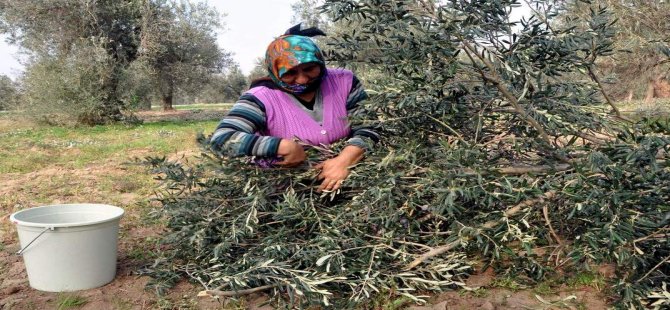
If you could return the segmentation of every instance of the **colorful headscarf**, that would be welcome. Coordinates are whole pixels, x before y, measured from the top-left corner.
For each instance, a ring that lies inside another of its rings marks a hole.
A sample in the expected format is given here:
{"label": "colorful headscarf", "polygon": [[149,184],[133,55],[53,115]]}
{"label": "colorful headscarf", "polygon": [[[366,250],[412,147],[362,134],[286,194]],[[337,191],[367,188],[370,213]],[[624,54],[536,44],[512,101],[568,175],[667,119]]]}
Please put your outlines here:
{"label": "colorful headscarf", "polygon": [[[308,37],[316,35],[325,35],[320,30],[313,28],[304,30],[300,30],[300,25],[296,25],[290,29],[283,35],[271,42],[266,51],[265,62],[269,75],[273,82],[286,91],[296,94],[300,94],[318,87],[322,78],[326,72],[325,63],[322,52],[314,42]],[[288,84],[280,80],[282,75],[294,67],[305,63],[318,63],[321,67],[321,76],[308,85],[298,84]]]}

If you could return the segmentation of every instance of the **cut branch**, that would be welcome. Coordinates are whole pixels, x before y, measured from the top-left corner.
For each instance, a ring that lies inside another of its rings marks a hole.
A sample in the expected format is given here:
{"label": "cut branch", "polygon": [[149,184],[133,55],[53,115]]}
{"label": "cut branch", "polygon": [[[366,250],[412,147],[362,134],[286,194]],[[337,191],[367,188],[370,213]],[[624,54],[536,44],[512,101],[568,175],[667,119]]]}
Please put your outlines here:
{"label": "cut branch", "polygon": [[225,297],[234,297],[247,295],[267,290],[279,286],[276,284],[271,285],[267,285],[259,287],[241,290],[231,291],[212,290],[208,290],[200,291],[197,296],[200,297],[205,297],[207,296],[212,297],[216,296]]}
{"label": "cut branch", "polygon": [[[548,165],[526,166],[517,166],[503,167],[495,169],[485,170],[479,172],[473,169],[467,168],[451,170],[459,174],[472,175],[493,173],[497,173],[505,175],[519,175],[531,173],[537,174],[554,172],[572,170],[572,164],[559,164],[557,165]],[[405,177],[412,177],[427,173],[432,170],[428,168],[419,168],[409,172]]]}
{"label": "cut branch", "polygon": [[[514,215],[529,206],[543,203],[547,199],[555,197],[557,191],[550,191],[537,198],[528,200],[516,205],[504,212],[503,219],[489,221],[482,225],[477,229],[477,233],[494,228],[498,224],[504,219]],[[456,240],[446,245],[435,248],[423,254],[407,265],[404,269],[409,270],[419,265],[428,259],[442,254],[455,248],[461,244],[461,240]]]}

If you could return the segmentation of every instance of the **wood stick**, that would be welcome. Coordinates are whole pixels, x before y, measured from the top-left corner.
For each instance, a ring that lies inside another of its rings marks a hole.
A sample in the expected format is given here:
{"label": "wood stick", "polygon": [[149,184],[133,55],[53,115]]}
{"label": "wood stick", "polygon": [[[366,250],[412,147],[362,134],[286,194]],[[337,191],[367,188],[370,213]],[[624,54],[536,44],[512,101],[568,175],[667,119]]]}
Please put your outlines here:
{"label": "wood stick", "polygon": [[227,297],[234,297],[252,294],[258,292],[264,291],[278,286],[276,283],[271,285],[267,285],[259,287],[241,290],[231,291],[211,290],[207,290],[201,291],[196,295],[199,297],[203,297],[207,296],[212,297],[216,296]]}
{"label": "wood stick", "polygon": [[[553,172],[564,171],[572,169],[572,165],[568,164],[560,164],[556,165],[548,165],[526,166],[517,166],[505,167],[494,169],[487,171],[482,171],[482,175],[488,172],[496,172],[505,175],[517,175],[529,173],[540,173]],[[428,168],[421,168],[409,172],[407,175],[409,177],[413,177],[417,175],[426,173],[430,171]],[[472,175],[476,174],[475,170],[467,168],[457,169],[456,168],[455,172],[465,174]]]}
{"label": "wood stick", "polygon": [[640,283],[642,281],[647,277],[654,271],[662,265],[662,264],[667,263],[670,261],[670,256],[667,257],[661,261],[651,269],[641,278],[636,281],[636,283]]}
{"label": "wood stick", "polygon": [[552,226],[551,223],[548,212],[548,208],[545,204],[545,206],[543,206],[543,215],[550,232],[550,233],[559,245],[563,246],[563,243],[559,236],[557,235]]}
{"label": "wood stick", "polygon": [[[435,248],[421,255],[405,267],[404,270],[410,270],[424,262],[425,260],[449,251],[462,244],[460,240],[456,240],[446,245]],[[550,191],[537,198],[528,200],[518,204],[504,212],[504,217],[509,217],[519,212],[526,207],[541,203],[548,199],[555,197],[557,191]],[[502,220],[493,220],[487,222],[478,228],[478,231],[489,230],[496,226]]]}

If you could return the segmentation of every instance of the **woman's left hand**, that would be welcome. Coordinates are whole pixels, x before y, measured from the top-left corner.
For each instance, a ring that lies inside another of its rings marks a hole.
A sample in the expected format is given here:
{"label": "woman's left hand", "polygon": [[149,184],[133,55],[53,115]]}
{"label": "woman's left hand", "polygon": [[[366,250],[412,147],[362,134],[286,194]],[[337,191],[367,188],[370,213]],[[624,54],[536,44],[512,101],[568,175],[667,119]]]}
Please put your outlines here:
{"label": "woman's left hand", "polygon": [[349,164],[344,160],[338,156],[334,158],[327,160],[315,166],[315,169],[322,169],[320,174],[316,178],[323,181],[322,182],[317,191],[335,191],[338,189],[349,174]]}
{"label": "woman's left hand", "polygon": [[364,150],[356,146],[351,145],[344,148],[340,154],[336,157],[325,161],[315,166],[315,169],[321,169],[320,173],[317,177],[318,180],[322,180],[322,182],[317,191],[335,191],[339,189],[345,179],[346,179],[350,172],[349,167],[355,164],[361,160],[363,156]]}

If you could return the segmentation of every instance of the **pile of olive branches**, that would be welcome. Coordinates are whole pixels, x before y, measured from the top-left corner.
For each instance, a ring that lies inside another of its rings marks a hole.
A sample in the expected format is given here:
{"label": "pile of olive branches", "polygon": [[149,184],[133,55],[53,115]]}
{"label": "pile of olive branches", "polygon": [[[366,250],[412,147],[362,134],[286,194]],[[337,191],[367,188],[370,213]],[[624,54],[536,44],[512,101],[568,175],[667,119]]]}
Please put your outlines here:
{"label": "pile of olive branches", "polygon": [[[202,284],[206,294],[214,296],[235,296],[261,290],[271,290],[278,296],[289,296],[292,304],[329,304],[334,296],[338,305],[343,306],[369,299],[382,292],[392,292],[420,302],[426,293],[464,285],[462,281],[472,268],[464,253],[453,253],[436,257],[416,268],[406,268],[417,253],[430,250],[426,242],[440,236],[434,232],[440,225],[429,217],[428,208],[411,216],[409,206],[397,208],[402,202],[394,186],[407,181],[397,181],[387,172],[402,163],[393,158],[381,159],[377,165],[369,161],[361,166],[338,193],[318,193],[314,170],[307,165],[297,169],[261,168],[251,161],[204,156],[201,162],[191,168],[160,158],[147,159],[165,183],[165,191],[159,196],[171,231],[163,241],[168,247],[150,273],[158,280],[155,285],[160,289],[173,283],[178,272]],[[418,228],[413,220],[420,213],[436,227]],[[310,151],[312,164],[329,155],[330,150]],[[412,190],[398,188],[403,192]],[[366,186],[367,181],[375,186]]]}
{"label": "pile of olive branches", "polygon": [[[516,1],[451,1],[441,4],[430,1],[329,1],[323,7],[340,25],[338,37],[331,39],[330,57],[358,67],[372,95],[354,122],[373,121],[383,128],[384,142],[355,167],[340,193],[317,193],[316,172],[307,165],[298,169],[262,168],[246,158],[229,159],[205,152],[200,162],[187,165],[155,158],[147,159],[166,187],[158,198],[169,224],[161,259],[149,270],[160,289],[184,275],[201,284],[208,295],[233,296],[262,290],[272,293],[278,303],[352,306],[367,297],[381,294],[402,295],[419,302],[427,292],[461,287],[475,260],[507,273],[517,273],[539,281],[547,276],[584,270],[602,263],[615,263],[618,279],[611,283],[621,306],[667,305],[665,283],[669,270],[670,168],[665,158],[670,146],[670,127],[666,118],[642,119],[620,114],[603,89],[594,65],[598,58],[613,54],[614,17],[604,8],[594,7],[589,20],[551,21],[561,10],[546,1],[531,1],[535,15],[513,32],[508,16]],[[310,165],[337,154],[337,146],[310,149]]]}

